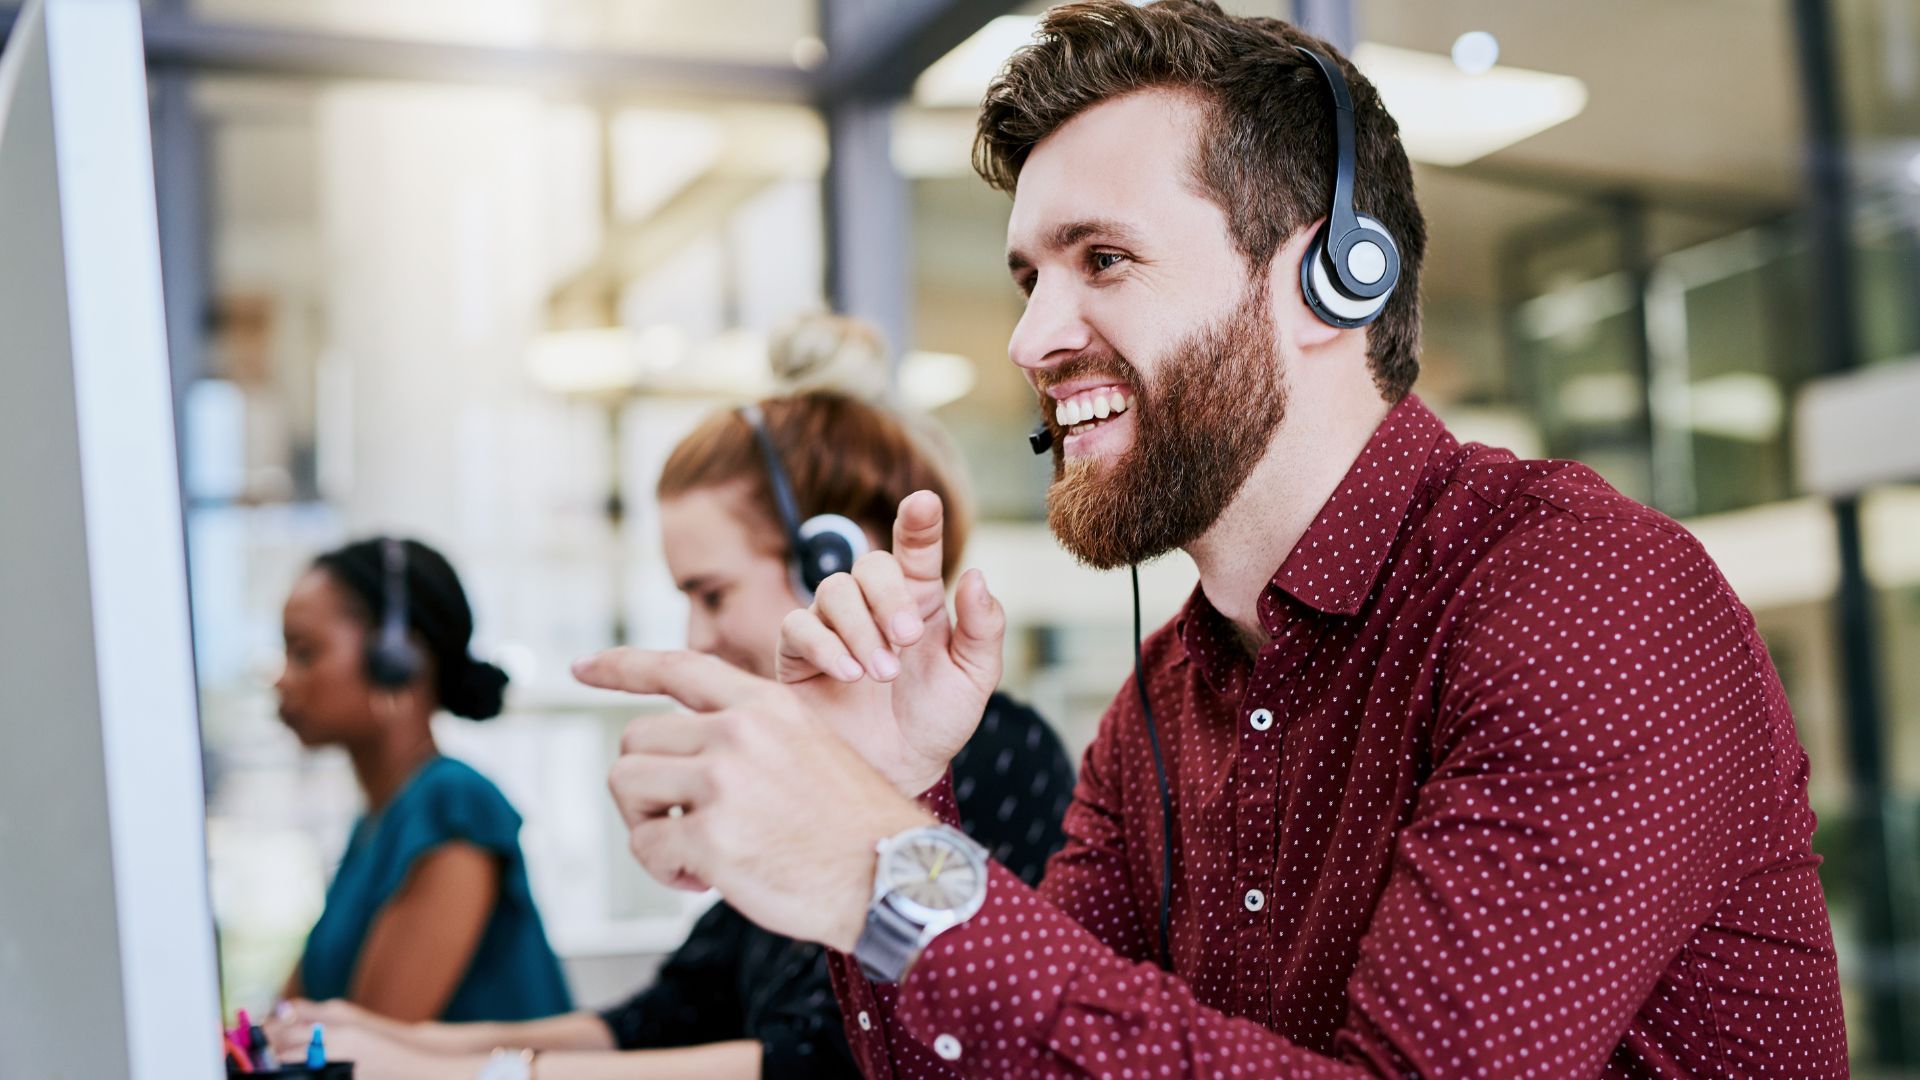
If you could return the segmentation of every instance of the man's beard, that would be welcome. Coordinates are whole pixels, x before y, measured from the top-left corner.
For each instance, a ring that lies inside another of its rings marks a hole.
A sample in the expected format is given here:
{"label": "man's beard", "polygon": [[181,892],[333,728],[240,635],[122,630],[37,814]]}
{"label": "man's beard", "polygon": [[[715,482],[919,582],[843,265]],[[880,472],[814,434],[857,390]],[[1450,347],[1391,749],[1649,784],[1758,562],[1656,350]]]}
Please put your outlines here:
{"label": "man's beard", "polygon": [[1191,334],[1167,353],[1149,387],[1125,358],[1113,353],[1082,355],[1054,370],[1042,386],[1094,374],[1124,379],[1136,400],[1127,412],[1134,417],[1133,441],[1116,460],[1065,460],[1062,437],[1055,442],[1055,474],[1047,495],[1049,525],[1063,546],[1081,562],[1099,570],[1143,562],[1194,542],[1217,520],[1261,459],[1284,416],[1286,397],[1265,290],[1256,288],[1226,317]]}

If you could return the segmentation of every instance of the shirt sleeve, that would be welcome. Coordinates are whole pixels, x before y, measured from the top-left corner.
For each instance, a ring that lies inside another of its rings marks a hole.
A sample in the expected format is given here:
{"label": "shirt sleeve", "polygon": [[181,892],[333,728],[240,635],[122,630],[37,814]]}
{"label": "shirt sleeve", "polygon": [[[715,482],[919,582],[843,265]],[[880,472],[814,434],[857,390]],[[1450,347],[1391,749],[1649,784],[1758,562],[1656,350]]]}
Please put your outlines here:
{"label": "shirt sleeve", "polygon": [[380,837],[384,878],[378,883],[377,894],[389,898],[407,879],[415,862],[434,849],[450,842],[466,842],[509,861],[518,860],[521,818],[501,792],[489,780],[463,763],[441,758],[388,808],[387,835]]}
{"label": "shirt sleeve", "polygon": [[[1305,1077],[1596,1076],[1665,969],[1737,875],[1783,855],[1742,839],[1810,828],[1789,797],[1805,766],[1791,733],[1754,714],[1772,677],[1763,657],[1737,643],[1749,619],[1692,538],[1640,522],[1580,522],[1569,517],[1489,559],[1476,586],[1464,589],[1436,663],[1433,771],[1418,792],[1349,984],[1349,1013],[1327,1056],[1199,1003],[1184,982],[1143,961],[1150,929],[1138,912],[1098,916],[1100,898],[1126,894],[1119,822],[1097,755],[1090,751],[1069,823],[1069,841],[1038,894],[996,866],[982,911],[934,941],[899,988],[871,986],[843,960],[835,972],[844,1001],[867,1018],[848,1032],[868,1076],[1235,1075]],[[1787,830],[1760,828],[1755,819],[1794,818]]]}
{"label": "shirt sleeve", "polygon": [[698,920],[684,943],[667,959],[654,982],[636,995],[600,1014],[621,1051],[695,1045],[746,1037],[743,1027],[744,1006],[737,996],[737,973],[749,924],[728,905],[719,902]]}

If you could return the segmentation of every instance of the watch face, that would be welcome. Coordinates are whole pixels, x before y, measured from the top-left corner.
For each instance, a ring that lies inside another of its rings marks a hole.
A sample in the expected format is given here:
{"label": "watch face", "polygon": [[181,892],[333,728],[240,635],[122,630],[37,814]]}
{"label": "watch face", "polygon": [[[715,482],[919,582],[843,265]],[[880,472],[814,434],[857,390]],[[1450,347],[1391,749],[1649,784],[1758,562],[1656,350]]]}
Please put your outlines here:
{"label": "watch face", "polygon": [[895,894],[930,911],[953,911],[967,906],[981,887],[984,868],[975,854],[954,841],[930,830],[913,836],[887,853],[883,867],[886,882]]}

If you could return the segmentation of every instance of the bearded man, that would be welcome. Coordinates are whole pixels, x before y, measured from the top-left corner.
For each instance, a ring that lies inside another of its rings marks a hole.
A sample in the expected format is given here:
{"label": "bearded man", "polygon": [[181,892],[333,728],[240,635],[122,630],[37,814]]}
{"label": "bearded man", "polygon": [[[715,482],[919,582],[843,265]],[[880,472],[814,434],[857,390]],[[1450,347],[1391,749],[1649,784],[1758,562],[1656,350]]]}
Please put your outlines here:
{"label": "bearded man", "polygon": [[955,830],[948,766],[999,679],[1004,618],[977,571],[961,579],[950,618],[939,579],[941,506],[925,492],[901,504],[894,547],[831,579],[784,628],[777,684],[690,655],[612,651],[576,667],[592,684],[675,696],[693,712],[635,722],[610,781],[640,862],[665,881],[714,888],[768,929],[842,950],[836,982],[854,1051],[869,1076],[1845,1076],[1846,1050],[1834,950],[1811,841],[1806,762],[1783,691],[1749,614],[1691,535],[1580,467],[1457,442],[1415,395],[1423,224],[1396,126],[1365,79],[1326,45],[1278,21],[1230,17],[1210,2],[1100,0],[1055,8],[987,93],[974,158],[985,179],[1013,194],[1007,265],[1028,303],[1008,350],[1038,394],[1055,450],[1049,521],[1062,544],[1091,566],[1120,567],[1184,549],[1201,579],[1183,611],[1149,637],[1085,757],[1061,850],[1036,891],[995,865]]}

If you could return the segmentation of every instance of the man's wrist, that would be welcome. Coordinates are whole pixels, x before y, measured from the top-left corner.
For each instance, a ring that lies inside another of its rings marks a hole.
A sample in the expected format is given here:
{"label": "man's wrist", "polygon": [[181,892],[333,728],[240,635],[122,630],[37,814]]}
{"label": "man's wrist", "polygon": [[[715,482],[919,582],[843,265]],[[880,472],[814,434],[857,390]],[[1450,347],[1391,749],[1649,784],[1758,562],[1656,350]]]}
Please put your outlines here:
{"label": "man's wrist", "polygon": [[897,786],[907,798],[921,803],[929,792],[933,791],[947,774],[947,768],[943,767],[940,771],[927,777],[916,776],[906,783]]}
{"label": "man's wrist", "polygon": [[846,881],[859,884],[857,892],[850,891],[849,899],[822,943],[849,955],[853,952],[866,925],[867,913],[873,898],[873,889],[878,863],[878,846],[881,841],[913,828],[940,823],[938,819],[916,801],[899,804],[898,809],[875,819],[870,829],[864,831],[857,861],[850,861]]}
{"label": "man's wrist", "polygon": [[889,776],[897,790],[908,799],[919,800],[929,791],[936,787],[951,769],[951,759],[940,763],[936,768],[925,768],[905,771],[903,775],[897,777]]}

